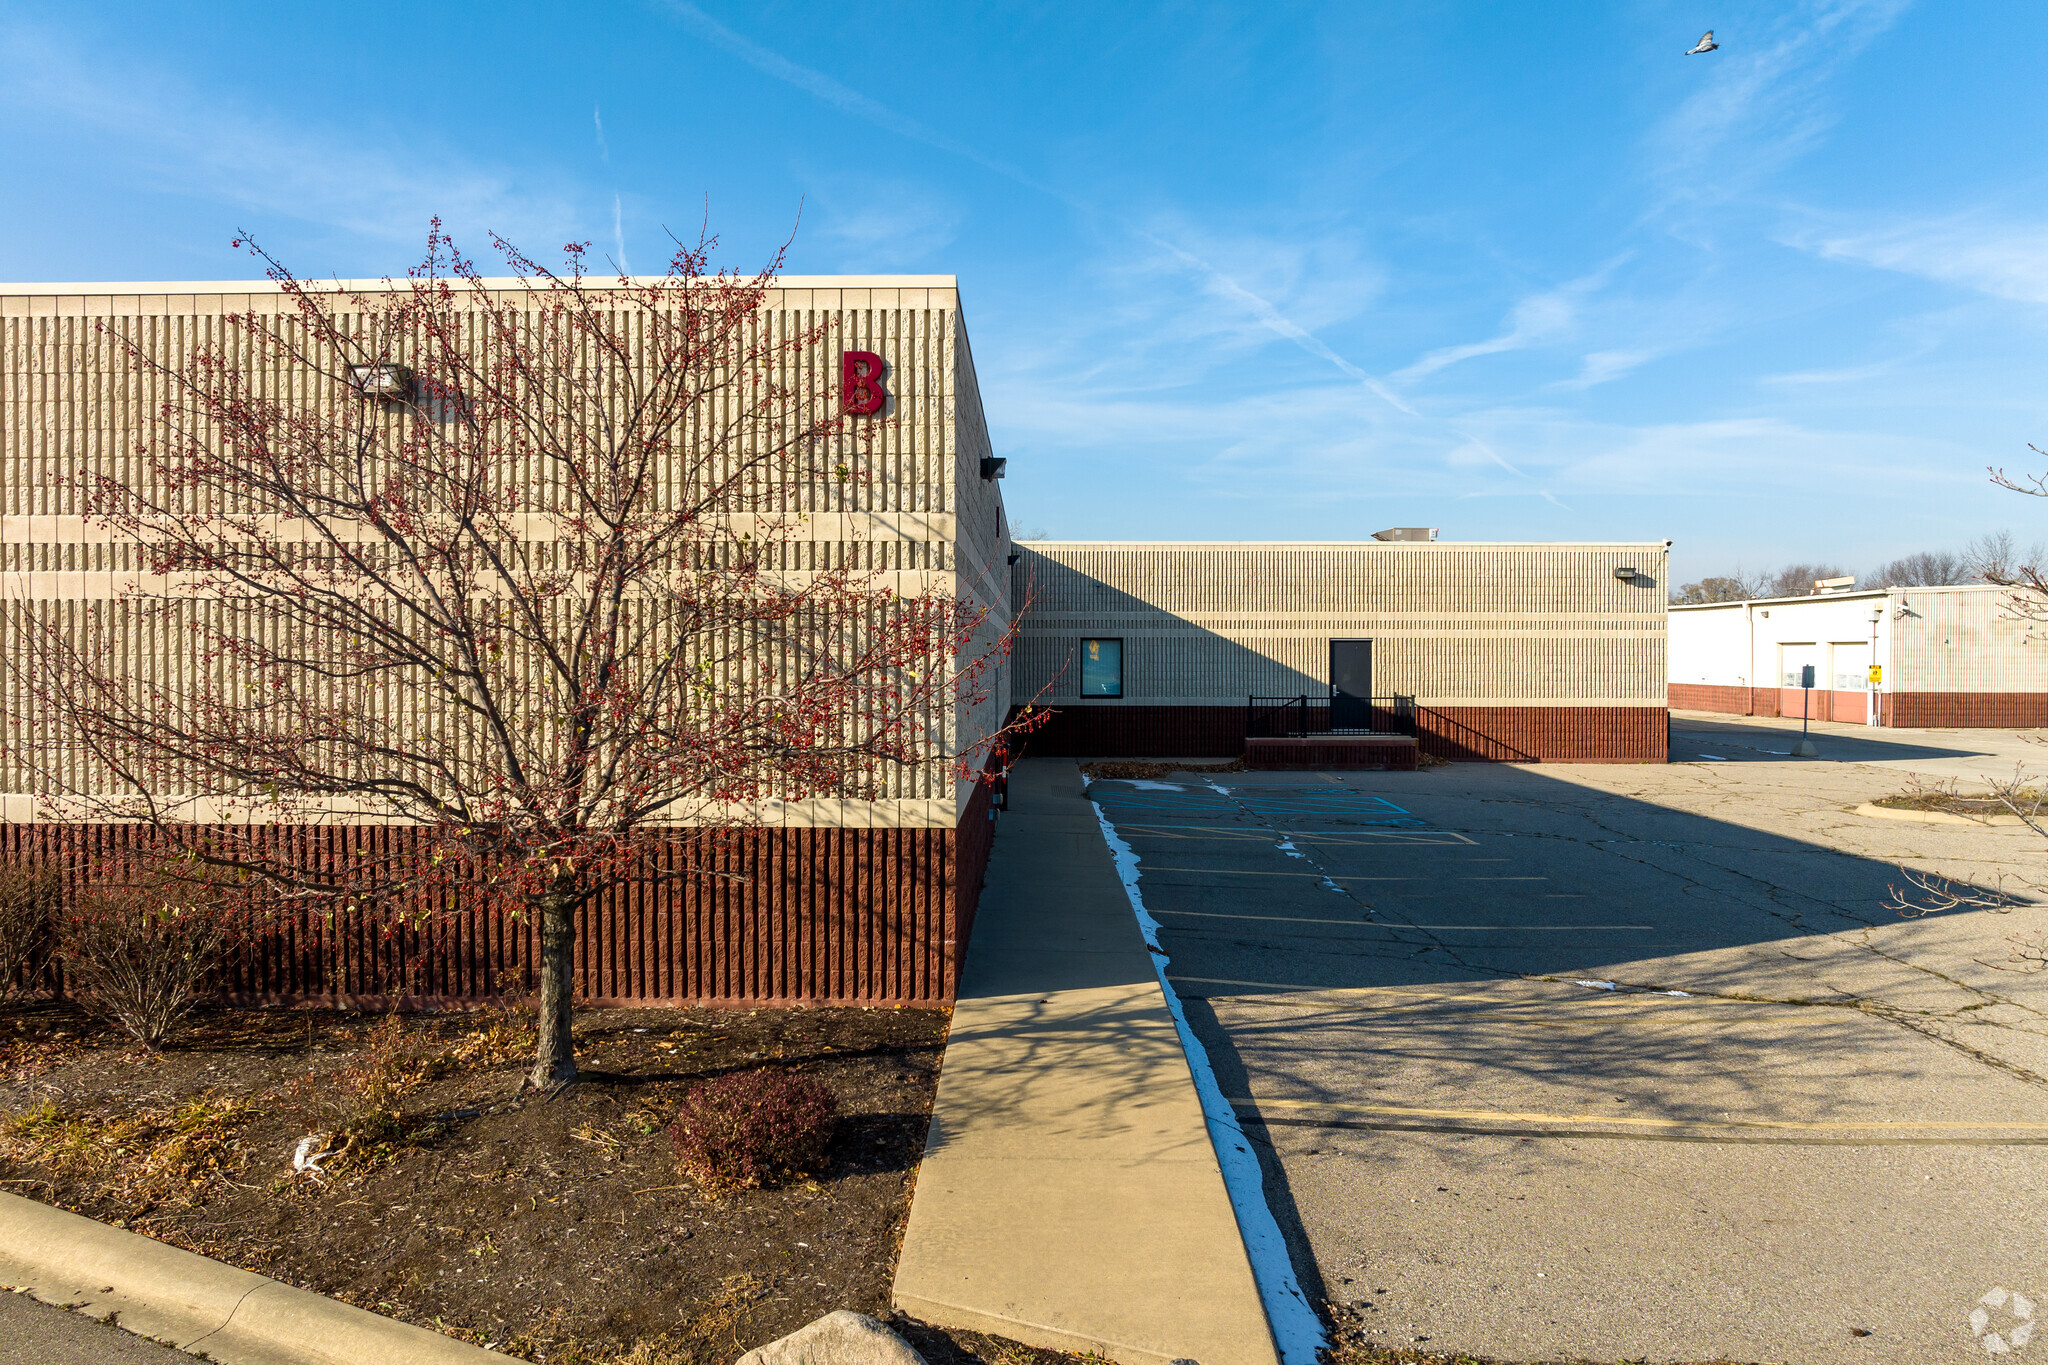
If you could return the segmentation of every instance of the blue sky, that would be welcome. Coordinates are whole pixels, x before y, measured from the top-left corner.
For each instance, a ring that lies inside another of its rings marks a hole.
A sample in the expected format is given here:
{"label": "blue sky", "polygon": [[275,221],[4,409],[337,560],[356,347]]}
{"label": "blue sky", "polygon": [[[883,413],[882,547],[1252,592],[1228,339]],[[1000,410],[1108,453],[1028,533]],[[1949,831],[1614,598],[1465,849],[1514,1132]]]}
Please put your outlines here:
{"label": "blue sky", "polygon": [[[480,256],[490,227],[537,251],[584,237],[647,271],[708,212],[733,265],[756,266],[802,214],[790,271],[958,273],[1015,524],[1066,538],[1359,538],[1386,525],[1440,525],[1447,539],[1674,539],[1675,577],[1825,558],[1856,568],[2000,527],[2048,531],[2048,505],[1990,488],[1985,465],[2028,466],[2028,440],[2048,445],[2048,158],[2038,71],[2048,50],[2048,6],[1988,3],[1761,3],[885,6],[706,2],[605,6],[0,5],[1,277],[16,280],[218,279],[251,273],[228,241],[246,227],[304,274],[385,275],[409,265],[435,212]],[[1680,56],[1711,25],[1720,51]]]}

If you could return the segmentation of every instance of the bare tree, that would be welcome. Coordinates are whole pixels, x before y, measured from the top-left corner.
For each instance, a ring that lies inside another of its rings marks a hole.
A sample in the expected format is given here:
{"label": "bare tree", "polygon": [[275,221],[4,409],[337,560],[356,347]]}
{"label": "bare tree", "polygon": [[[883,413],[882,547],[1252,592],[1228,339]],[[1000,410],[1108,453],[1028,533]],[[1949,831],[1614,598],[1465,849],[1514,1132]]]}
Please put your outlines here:
{"label": "bare tree", "polygon": [[1846,576],[1846,571],[1837,565],[1825,563],[1800,563],[1787,566],[1770,575],[1760,596],[1787,597],[1813,595],[1816,581]]}
{"label": "bare tree", "polygon": [[[570,981],[577,910],[620,882],[703,877],[714,832],[758,823],[764,802],[944,789],[969,770],[958,718],[980,704],[1009,635],[952,590],[898,595],[871,569],[797,558],[805,515],[860,510],[877,422],[840,411],[825,332],[766,307],[780,257],[754,277],[711,271],[712,238],[679,248],[661,280],[593,282],[576,245],[558,274],[494,237],[515,285],[490,287],[435,222],[423,265],[382,293],[309,286],[253,245],[289,302],[276,313],[240,313],[189,363],[169,364],[130,329],[101,329],[163,401],[137,458],[77,473],[84,509],[138,568],[124,597],[74,614],[17,612],[0,760],[33,777],[66,820],[142,822],[169,851],[315,906],[406,909],[462,897],[535,919],[541,934],[537,1087],[574,1080]],[[328,867],[276,826],[371,822],[411,827],[384,852]],[[159,641],[165,667],[137,670],[137,639]]]}
{"label": "bare tree", "polygon": [[1944,551],[1924,551],[1891,560],[1871,574],[1863,586],[1872,587],[1905,587],[1944,586],[1968,583],[1977,577],[1971,556]]}
{"label": "bare tree", "polygon": [[1695,582],[1683,584],[1672,593],[1670,599],[1674,605],[1696,605],[1747,600],[1763,595],[1764,578],[1761,574],[1747,573],[1738,565],[1731,575],[1709,576]]}
{"label": "bare tree", "polygon": [[1973,580],[1997,584],[2011,584],[2026,566],[2048,566],[2048,550],[2038,541],[2023,546],[2010,528],[1977,536],[1965,548],[1964,555],[1968,562]]}

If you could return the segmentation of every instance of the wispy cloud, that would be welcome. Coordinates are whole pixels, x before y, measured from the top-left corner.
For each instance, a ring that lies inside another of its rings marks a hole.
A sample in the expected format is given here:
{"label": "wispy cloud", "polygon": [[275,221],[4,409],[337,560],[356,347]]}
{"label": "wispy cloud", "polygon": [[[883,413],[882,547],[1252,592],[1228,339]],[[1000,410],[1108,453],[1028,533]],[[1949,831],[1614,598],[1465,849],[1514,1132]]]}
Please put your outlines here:
{"label": "wispy cloud", "polygon": [[593,106],[593,120],[596,142],[601,160],[606,166],[610,165],[609,148],[605,133],[600,106]]}
{"label": "wispy cloud", "polygon": [[1231,275],[1186,246],[1103,213],[1007,161],[988,156],[970,144],[937,131],[849,87],[825,73],[801,65],[729,29],[687,0],[663,0],[663,7],[705,37],[764,74],[806,92],[841,111],[906,138],[962,158],[1060,202],[1088,217],[1109,221],[1164,250],[1203,280],[1205,287],[1240,304],[1265,328],[1331,365],[1401,412],[1413,415],[1415,411],[1379,381]]}
{"label": "wispy cloud", "polygon": [[965,159],[1045,194],[1064,199],[1063,194],[1010,163],[986,156],[973,146],[930,128],[857,91],[822,72],[801,65],[735,32],[686,0],[663,0],[662,8],[687,24],[696,32],[769,77],[795,87],[836,108],[906,138]]}
{"label": "wispy cloud", "polygon": [[1702,86],[1650,131],[1643,150],[1652,172],[1663,185],[1662,205],[1721,201],[1752,189],[1781,166],[1814,147],[1837,116],[1825,93],[1835,72],[1895,22],[1912,0],[1805,0],[1751,29],[1717,30],[1722,50],[1701,60]]}
{"label": "wispy cloud", "polygon": [[1338,353],[1313,332],[1293,320],[1276,305],[1194,251],[1151,231],[1133,228],[1132,232],[1199,276],[1210,293],[1243,309],[1265,329],[1329,364],[1395,409],[1410,417],[1420,414],[1377,378]]}
{"label": "wispy cloud", "polygon": [[810,219],[815,224],[820,244],[831,252],[838,268],[857,271],[903,270],[926,261],[954,241],[963,215],[959,202],[928,184],[903,178],[863,176],[832,173],[807,177],[807,196],[816,208]]}
{"label": "wispy cloud", "polygon": [[1921,277],[2000,298],[2032,303],[2048,303],[2048,225],[2005,222],[1980,213],[1902,222],[1867,231],[1806,231],[1788,235],[1786,242],[1823,257]]}
{"label": "wispy cloud", "polygon": [[1584,357],[1580,373],[1572,378],[1556,382],[1552,387],[1568,390],[1585,390],[1617,379],[1631,372],[1657,355],[1656,351],[1616,349],[1590,352]]}
{"label": "wispy cloud", "polygon": [[632,271],[627,257],[623,226],[623,217],[621,197],[615,192],[613,198],[613,215],[612,220],[616,267],[621,274],[631,275]]}
{"label": "wispy cloud", "polygon": [[1392,376],[1397,382],[1410,383],[1452,365],[1475,358],[1528,348],[1558,340],[1569,334],[1585,298],[1605,284],[1615,266],[1612,262],[1589,274],[1558,287],[1526,297],[1512,306],[1500,332],[1488,339],[1435,349]]}
{"label": "wispy cloud", "polygon": [[422,243],[429,218],[437,214],[460,236],[493,229],[517,241],[561,240],[579,222],[571,194],[468,159],[410,136],[385,136],[376,127],[325,128],[302,125],[273,111],[240,107],[215,93],[203,95],[161,72],[117,68],[96,56],[93,60],[20,26],[0,31],[0,61],[9,71],[0,99],[42,122],[60,121],[98,136],[108,160],[141,183],[165,192],[212,199],[231,208],[313,224],[384,242]]}

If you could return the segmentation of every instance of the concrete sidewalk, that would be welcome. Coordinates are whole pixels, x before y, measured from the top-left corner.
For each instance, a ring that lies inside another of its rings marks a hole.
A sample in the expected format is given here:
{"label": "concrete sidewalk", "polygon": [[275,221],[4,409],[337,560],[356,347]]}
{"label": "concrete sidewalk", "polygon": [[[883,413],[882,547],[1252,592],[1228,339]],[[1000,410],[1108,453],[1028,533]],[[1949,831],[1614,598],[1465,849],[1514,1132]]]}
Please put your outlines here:
{"label": "concrete sidewalk", "polygon": [[943,1325],[985,1331],[1046,1348],[1097,1352],[1128,1365],[1275,1365],[1277,1354],[1175,1027],[1075,764],[1040,759],[1017,765],[981,899],[894,1286],[894,1303],[906,1313]]}

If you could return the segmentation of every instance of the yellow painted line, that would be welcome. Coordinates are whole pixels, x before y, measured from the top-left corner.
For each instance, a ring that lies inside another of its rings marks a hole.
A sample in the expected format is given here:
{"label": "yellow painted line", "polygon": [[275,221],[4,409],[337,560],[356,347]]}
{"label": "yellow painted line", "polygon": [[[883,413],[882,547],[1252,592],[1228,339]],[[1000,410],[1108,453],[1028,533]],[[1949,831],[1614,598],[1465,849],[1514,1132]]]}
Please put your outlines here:
{"label": "yellow painted line", "polygon": [[1958,1131],[1979,1130],[2048,1132],[2048,1122],[1986,1121],[1876,1120],[1852,1121],[1731,1120],[1635,1118],[1600,1112],[1572,1115],[1535,1112],[1467,1110],[1300,1100],[1232,1098],[1233,1106],[1252,1109],[1273,1108],[1483,1122],[1559,1124],[1593,1123],[1657,1129],[1754,1128],[1802,1131],[1849,1130],[1922,1131]]}

